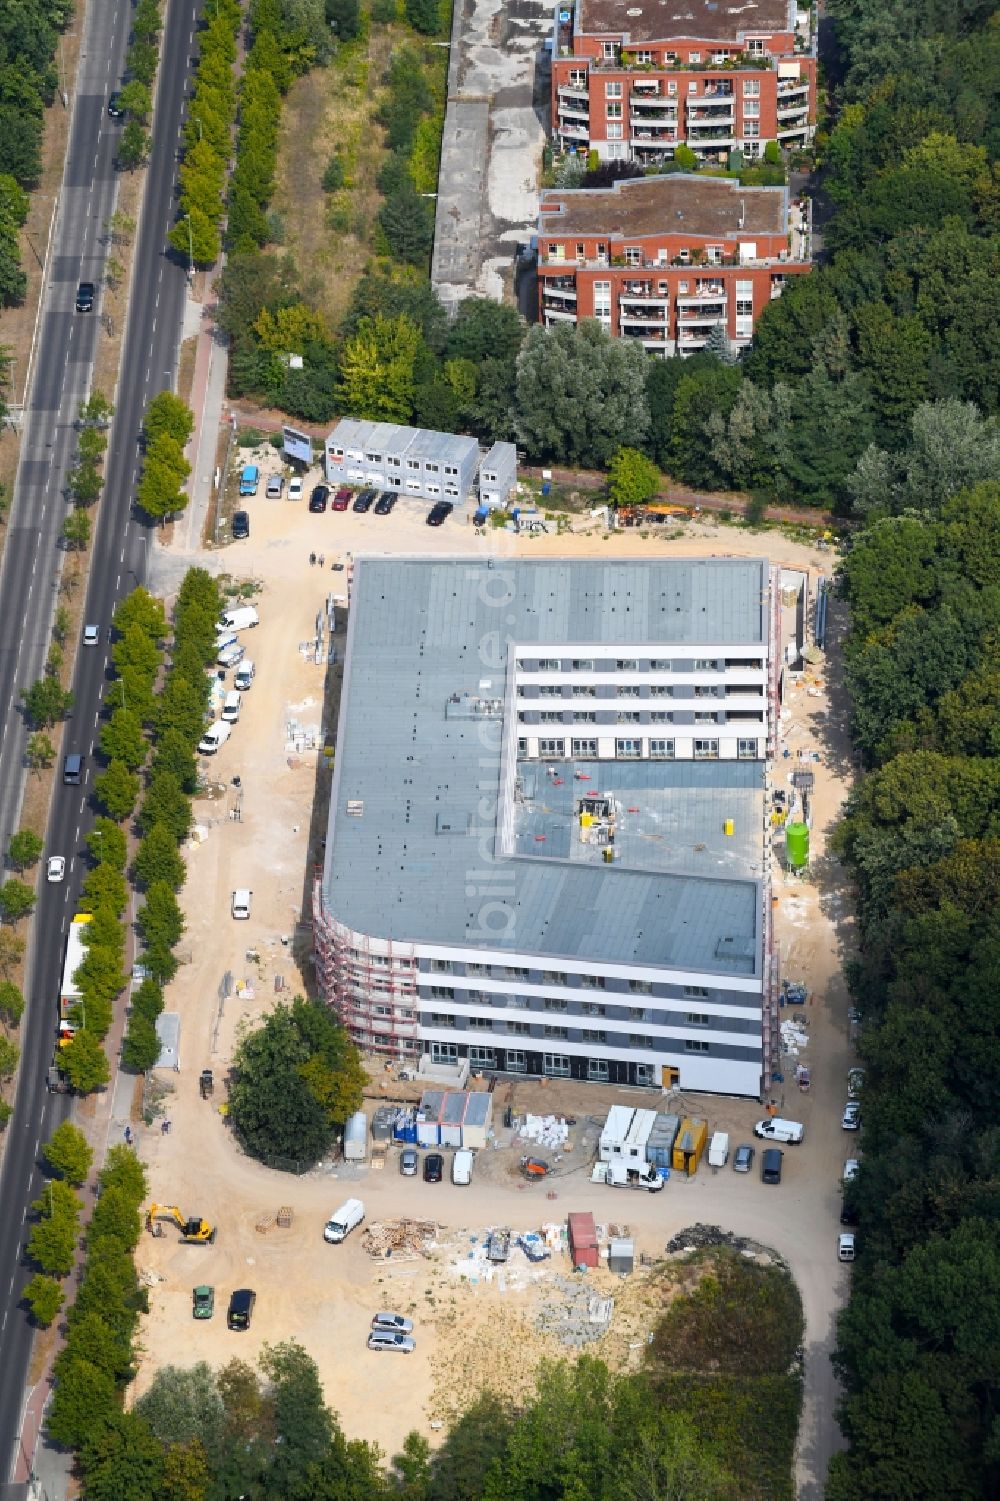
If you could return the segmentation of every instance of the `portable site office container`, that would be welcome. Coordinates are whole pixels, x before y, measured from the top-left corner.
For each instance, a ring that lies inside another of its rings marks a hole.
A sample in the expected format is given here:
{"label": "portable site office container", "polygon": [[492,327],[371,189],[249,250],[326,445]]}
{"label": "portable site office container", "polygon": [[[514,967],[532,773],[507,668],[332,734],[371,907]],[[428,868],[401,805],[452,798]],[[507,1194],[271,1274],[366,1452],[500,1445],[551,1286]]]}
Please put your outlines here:
{"label": "portable site office container", "polygon": [[596,1268],[601,1262],[594,1218],[592,1213],[571,1213],[568,1217],[568,1233],[571,1258],[574,1267],[584,1266]]}
{"label": "portable site office container", "polygon": [[416,1143],[422,1147],[435,1147],[440,1145],[440,1117],[445,1098],[445,1091],[437,1090],[428,1090],[422,1095],[416,1118]]}
{"label": "portable site office container", "polygon": [[514,490],[517,479],[517,451],[515,445],[507,442],[496,442],[482,460],[479,473],[479,500],[481,505],[488,508],[504,508]]}
{"label": "portable site office container", "polygon": [[673,1148],[680,1126],[680,1117],[675,1114],[657,1114],[653,1129],[646,1144],[647,1161],[658,1168],[668,1169],[672,1167]]}
{"label": "portable site office container", "polygon": [[673,1168],[692,1176],[696,1171],[707,1140],[707,1123],[704,1119],[684,1118],[680,1125],[673,1151]]}
{"label": "portable site office container", "polygon": [[611,1107],[600,1136],[599,1149],[600,1160],[606,1162],[619,1160],[635,1113],[635,1108],[615,1105]]}
{"label": "portable site office container", "polygon": [[467,1104],[462,1126],[462,1146],[472,1150],[486,1149],[492,1116],[492,1097],[487,1091],[474,1091],[467,1094]]}
{"label": "portable site office container", "polygon": [[635,1241],[630,1238],[612,1238],[609,1245],[609,1270],[613,1273],[620,1275],[629,1275],[634,1271],[635,1261]]}
{"label": "portable site office container", "polygon": [[327,438],[325,465],[327,481],[332,484],[357,484],[392,490],[416,499],[464,501],[471,489],[479,460],[479,445],[473,438],[387,423],[368,422],[345,418],[341,420]]}
{"label": "portable site office container", "polygon": [[440,1142],[443,1147],[461,1148],[462,1143],[462,1124],[468,1097],[464,1092],[449,1091],[445,1096],[440,1116]]}
{"label": "portable site office container", "polygon": [[345,1126],[344,1135],[343,1153],[346,1160],[363,1161],[367,1157],[368,1143],[368,1123],[366,1114],[361,1110],[350,1117]]}
{"label": "portable site office container", "polygon": [[393,1128],[397,1113],[397,1107],[389,1105],[377,1107],[373,1115],[371,1128],[372,1142],[382,1144],[390,1142],[393,1136]]}
{"label": "portable site office container", "polygon": [[646,1163],[646,1147],[656,1121],[656,1111],[637,1109],[627,1135],[621,1160],[630,1165]]}

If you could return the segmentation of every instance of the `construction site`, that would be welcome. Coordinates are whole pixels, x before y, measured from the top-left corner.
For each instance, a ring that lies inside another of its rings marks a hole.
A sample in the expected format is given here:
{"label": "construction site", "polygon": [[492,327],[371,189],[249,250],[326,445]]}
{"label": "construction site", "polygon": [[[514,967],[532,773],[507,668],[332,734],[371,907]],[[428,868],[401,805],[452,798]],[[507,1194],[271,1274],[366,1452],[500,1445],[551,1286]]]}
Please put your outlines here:
{"label": "construction site", "polygon": [[[798,1057],[784,1056],[780,983],[775,987],[771,1099],[806,1123],[806,1142],[786,1155],[786,1176],[777,1194],[749,1175],[707,1169],[672,1177],[661,1194],[625,1193],[590,1181],[601,1120],[617,1102],[685,1112],[748,1142],[760,1103],[692,1094],[665,1105],[661,1091],[559,1079],[502,1079],[492,1093],[492,1137],[477,1152],[471,1185],[433,1184],[401,1174],[394,1144],[358,1164],[331,1159],[298,1177],[272,1171],[239,1153],[226,1123],[226,1077],[236,1042],[278,999],[314,990],[313,890],[324,849],[346,625],[341,608],[317,647],[317,616],[326,619],[332,578],[308,567],[318,522],[344,527],[334,590],[342,589],[367,517],[314,518],[278,507],[255,511],[253,539],[240,550],[240,565],[256,583],[261,626],[251,634],[256,675],[232,737],[214,759],[209,780],[219,790],[196,802],[197,827],[186,853],[184,961],[166,996],[177,1029],[174,1062],[154,1074],[154,1089],[115,1092],[113,1140],[127,1128],[149,1170],[151,1199],[215,1230],[215,1241],[185,1242],[173,1213],[140,1241],[136,1260],[151,1295],[135,1392],[163,1365],[253,1357],[263,1344],[296,1337],[317,1361],[327,1397],[348,1435],[371,1438],[391,1454],[414,1426],[434,1441],[442,1422],[505,1369],[513,1390],[526,1390],[541,1358],[585,1347],[561,1342],[553,1326],[592,1333],[592,1300],[614,1299],[598,1348],[614,1362],[633,1360],[652,1317],[643,1290],[672,1237],[695,1222],[721,1225],[781,1250],[802,1289],[818,1369],[831,1339],[835,1301],[825,1229],[836,1224],[841,1144],[810,1125],[843,1103],[797,1089],[794,1067],[849,1054],[845,1005],[831,920],[840,899],[824,856],[824,835],[843,797],[839,709],[831,710],[826,679],[813,669],[787,685],[776,735],[772,790],[790,794],[793,771],[813,774],[810,865],[800,873],[778,859],[772,867],[773,946],[783,976],[807,980],[806,1024],[787,1036]],[[642,542],[636,533],[501,540],[534,556],[664,550],[698,556],[724,543],[758,557],[765,544],[783,564],[818,576],[830,559],[782,538],[724,536],[707,526]],[[634,1242],[635,1270],[623,1280],[606,1263],[578,1274],[563,1244],[569,1215],[591,1212],[598,1228],[624,1230]],[[400,1077],[411,1070],[395,1051],[370,1057],[369,1115],[386,1100],[415,1104],[432,1081]],[[416,1351],[405,1360],[380,1360],[364,1347],[372,1313],[390,1306],[415,1321]],[[323,1242],[323,1223],[348,1195],[364,1200],[366,1224],[338,1247]],[[405,953],[373,947],[368,958],[403,999],[415,981]],[[238,1335],[225,1327],[229,1293],[248,1286],[258,1294],[251,1327]],[[554,1147],[504,1126],[508,1108],[514,1120],[572,1121]],[[452,549],[456,540],[399,524],[393,546]],[[616,793],[624,837],[645,838],[624,788]],[[237,887],[254,893],[250,922],[233,923],[229,907]],[[532,1262],[519,1242],[559,1232],[547,1258]],[[184,567],[159,554],[160,590],[169,597]],[[214,1289],[215,1316],[192,1319],[193,1289]],[[486,1248],[495,1233],[511,1233],[507,1262],[492,1262]],[[524,1176],[521,1158],[540,1157],[550,1169],[538,1182]],[[471,1071],[466,1090],[489,1090]],[[819,1385],[818,1403],[834,1399]]]}

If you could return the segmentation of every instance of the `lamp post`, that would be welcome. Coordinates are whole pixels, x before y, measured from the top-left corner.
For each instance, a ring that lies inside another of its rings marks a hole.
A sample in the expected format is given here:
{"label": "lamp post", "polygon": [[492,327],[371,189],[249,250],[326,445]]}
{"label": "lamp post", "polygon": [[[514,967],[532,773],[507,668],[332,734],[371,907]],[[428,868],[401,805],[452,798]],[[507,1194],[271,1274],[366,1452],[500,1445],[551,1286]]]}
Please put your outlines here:
{"label": "lamp post", "polygon": [[193,281],[193,242],[190,211],[184,215],[187,224],[189,247],[189,264],[188,279]]}

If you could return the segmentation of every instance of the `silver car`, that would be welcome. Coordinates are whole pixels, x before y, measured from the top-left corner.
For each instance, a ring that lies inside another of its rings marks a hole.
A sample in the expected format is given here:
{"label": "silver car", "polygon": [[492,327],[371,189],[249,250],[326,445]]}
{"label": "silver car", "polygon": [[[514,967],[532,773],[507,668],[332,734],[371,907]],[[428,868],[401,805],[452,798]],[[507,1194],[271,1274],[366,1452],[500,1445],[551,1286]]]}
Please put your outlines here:
{"label": "silver car", "polygon": [[416,1150],[412,1148],[407,1148],[402,1150],[400,1157],[400,1174],[406,1176],[416,1176],[418,1172],[418,1154]]}
{"label": "silver car", "polygon": [[284,477],[281,475],[269,475],[266,486],[266,499],[280,499],[284,489]]}
{"label": "silver car", "polygon": [[370,1350],[381,1351],[397,1351],[403,1353],[412,1353],[415,1349],[415,1340],[409,1335],[382,1329],[375,1329],[368,1334],[367,1346]]}
{"label": "silver car", "polygon": [[752,1169],[755,1152],[753,1146],[749,1144],[741,1144],[736,1149],[733,1159],[733,1170],[742,1173],[749,1173]]}
{"label": "silver car", "polygon": [[386,1330],[406,1334],[412,1334],[414,1326],[412,1320],[393,1312],[379,1312],[373,1318],[371,1328],[375,1330]]}

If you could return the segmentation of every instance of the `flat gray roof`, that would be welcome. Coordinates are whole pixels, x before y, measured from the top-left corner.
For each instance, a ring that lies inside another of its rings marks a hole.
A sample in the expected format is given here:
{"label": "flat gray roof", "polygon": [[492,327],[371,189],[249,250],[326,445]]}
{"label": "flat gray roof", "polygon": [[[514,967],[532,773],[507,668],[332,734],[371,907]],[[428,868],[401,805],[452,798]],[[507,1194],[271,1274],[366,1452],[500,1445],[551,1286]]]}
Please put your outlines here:
{"label": "flat gray roof", "polygon": [[[500,784],[501,722],[447,714],[453,694],[504,698],[508,644],[761,644],[765,636],[767,564],[762,560],[531,561],[362,558],[356,562],[323,887],[327,910],[350,928],[373,937],[524,952],[599,962],[655,965],[750,977],[759,969],[760,890],[756,879],[763,841],[763,765],[759,763],[592,763],[591,782],[571,785],[615,792],[629,812],[631,852],[611,867],[572,857],[570,848],[498,858],[495,852],[496,808]],[[515,823],[514,851],[535,840]],[[723,839],[722,824],[731,816],[735,836]]]}

